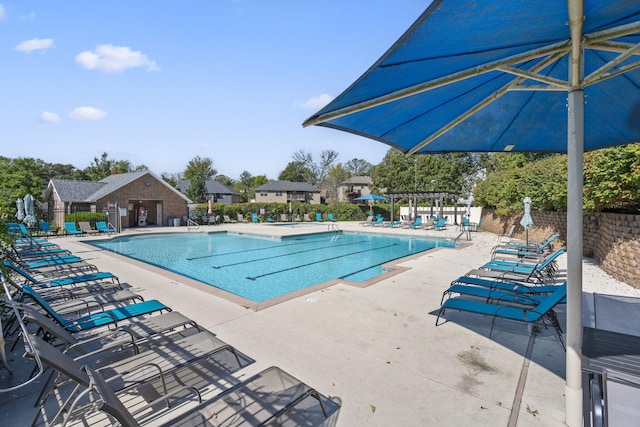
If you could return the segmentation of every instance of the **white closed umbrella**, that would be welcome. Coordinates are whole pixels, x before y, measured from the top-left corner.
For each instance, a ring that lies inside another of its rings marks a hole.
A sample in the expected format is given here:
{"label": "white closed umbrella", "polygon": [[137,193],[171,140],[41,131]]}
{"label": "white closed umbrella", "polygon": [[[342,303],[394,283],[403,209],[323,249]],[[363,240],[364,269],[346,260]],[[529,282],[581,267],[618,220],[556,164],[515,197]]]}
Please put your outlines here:
{"label": "white closed umbrella", "polygon": [[23,221],[30,227],[34,226],[36,222],[35,213],[35,205],[34,207],[35,198],[32,194],[28,194],[24,198],[24,204],[26,216],[24,217]]}
{"label": "white closed umbrella", "polygon": [[531,200],[529,197],[525,197],[524,201],[524,214],[520,222],[521,225],[525,228],[526,238],[526,244],[528,247],[528,230],[533,226],[533,222],[530,213],[530,208]]}

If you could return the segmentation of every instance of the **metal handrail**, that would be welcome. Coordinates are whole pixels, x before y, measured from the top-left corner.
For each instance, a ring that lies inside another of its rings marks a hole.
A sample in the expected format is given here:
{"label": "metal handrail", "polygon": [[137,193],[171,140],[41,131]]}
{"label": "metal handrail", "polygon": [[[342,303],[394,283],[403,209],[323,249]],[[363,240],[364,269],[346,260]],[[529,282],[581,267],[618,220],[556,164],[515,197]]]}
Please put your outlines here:
{"label": "metal handrail", "polygon": [[199,228],[199,224],[193,220],[192,219],[188,219],[187,222],[187,230],[190,231],[191,229],[191,227],[194,227],[197,231]]}

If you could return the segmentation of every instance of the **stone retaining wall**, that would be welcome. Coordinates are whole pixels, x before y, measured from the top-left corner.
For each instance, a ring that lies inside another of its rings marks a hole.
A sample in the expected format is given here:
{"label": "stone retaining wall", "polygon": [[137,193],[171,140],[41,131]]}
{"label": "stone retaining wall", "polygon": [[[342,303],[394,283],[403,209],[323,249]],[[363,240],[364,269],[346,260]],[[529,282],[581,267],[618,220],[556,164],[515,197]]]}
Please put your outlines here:
{"label": "stone retaining wall", "polygon": [[[601,268],[618,280],[640,289],[640,215],[601,213],[584,213],[584,235],[583,252],[585,256],[596,258],[600,263]],[[567,212],[560,212],[532,211],[531,215],[534,225],[529,231],[529,240],[541,240],[551,233],[559,233],[560,237],[556,242],[555,247],[566,244],[566,226]],[[510,217],[498,217],[493,210],[483,209],[481,226],[482,230],[498,234],[507,233],[511,226],[515,224],[516,228],[513,237],[519,239],[525,239],[525,230],[520,224],[522,214],[515,215]]]}

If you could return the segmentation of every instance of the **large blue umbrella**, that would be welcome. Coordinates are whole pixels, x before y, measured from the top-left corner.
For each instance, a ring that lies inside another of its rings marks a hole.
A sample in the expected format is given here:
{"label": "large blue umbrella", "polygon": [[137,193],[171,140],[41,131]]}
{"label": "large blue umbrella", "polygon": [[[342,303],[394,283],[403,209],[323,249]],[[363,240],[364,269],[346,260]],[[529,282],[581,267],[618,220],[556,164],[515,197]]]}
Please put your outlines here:
{"label": "large blue umbrella", "polygon": [[515,0],[503,2],[493,0],[455,1],[435,0],[401,38],[361,77],[332,102],[306,121],[304,125],[321,125],[367,137],[395,147],[406,153],[473,152],[515,152],[519,151],[568,152],[567,281],[566,423],[571,426],[582,425],[582,356],[583,151],[635,142],[640,139],[640,9],[638,0],[569,0],[565,2],[542,0]]}
{"label": "large blue umbrella", "polygon": [[358,197],[353,199],[353,200],[358,201],[384,201],[388,200],[388,198],[374,194],[369,194],[367,195]]}

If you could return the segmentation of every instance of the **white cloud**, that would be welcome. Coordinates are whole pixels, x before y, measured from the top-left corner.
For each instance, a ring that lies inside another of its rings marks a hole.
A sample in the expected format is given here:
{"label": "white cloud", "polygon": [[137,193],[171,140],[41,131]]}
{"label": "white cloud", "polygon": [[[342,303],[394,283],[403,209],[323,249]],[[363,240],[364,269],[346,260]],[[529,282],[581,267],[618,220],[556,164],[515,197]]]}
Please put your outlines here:
{"label": "white cloud", "polygon": [[105,117],[107,113],[99,109],[93,107],[84,106],[74,109],[70,114],[71,119],[80,120],[94,121],[99,120]]}
{"label": "white cloud", "polygon": [[36,39],[27,40],[21,42],[13,49],[17,51],[27,52],[31,52],[37,50],[45,50],[54,47],[54,39],[44,39],[34,38]]}
{"label": "white cloud", "polygon": [[108,44],[104,44],[96,47],[94,51],[86,51],[82,52],[75,57],[76,61],[85,68],[90,69],[96,69],[107,72],[121,72],[128,68],[146,67],[148,71],[156,71],[158,68],[155,61],[150,60],[146,55],[138,51],[133,51],[128,47],[115,46]]}
{"label": "white cloud", "polygon": [[41,121],[48,123],[54,123],[59,121],[60,117],[56,114],[51,112],[45,111],[40,116]]}
{"label": "white cloud", "polygon": [[6,19],[6,10],[3,4],[0,4],[0,21]]}
{"label": "white cloud", "polygon": [[334,99],[330,94],[320,94],[322,95],[312,97],[307,100],[301,104],[298,104],[303,108],[311,110],[317,110],[322,108]]}

